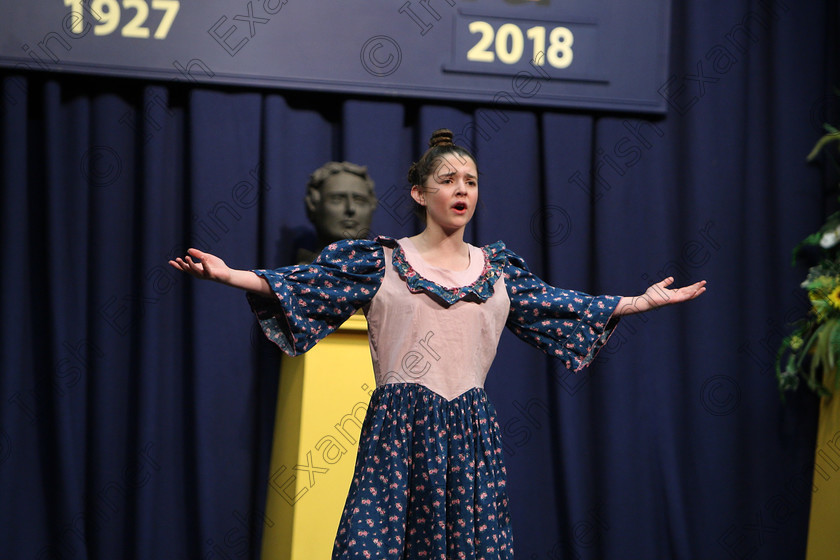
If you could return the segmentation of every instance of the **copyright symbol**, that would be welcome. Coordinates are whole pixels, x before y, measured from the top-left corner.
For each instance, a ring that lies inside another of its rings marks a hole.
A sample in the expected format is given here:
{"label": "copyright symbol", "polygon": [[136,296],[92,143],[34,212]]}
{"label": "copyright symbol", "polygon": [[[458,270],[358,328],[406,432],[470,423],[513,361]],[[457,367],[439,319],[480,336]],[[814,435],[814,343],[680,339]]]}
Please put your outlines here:
{"label": "copyright symbol", "polygon": [[701,391],[701,403],[704,409],[711,414],[717,416],[723,416],[733,413],[740,403],[741,395],[740,386],[731,376],[717,375],[711,377],[704,382]]}
{"label": "copyright symbol", "polygon": [[572,227],[572,223],[570,215],[564,208],[554,205],[548,205],[533,214],[530,223],[530,230],[533,238],[539,243],[546,243],[550,246],[555,246],[564,243],[571,233]]}
{"label": "copyright symbol", "polygon": [[402,55],[399,45],[395,40],[387,36],[381,35],[377,35],[367,40],[362,47],[360,55],[362,65],[367,72],[372,75],[378,77],[382,77],[387,76],[395,72],[399,67],[401,63]]}
{"label": "copyright symbol", "polygon": [[115,150],[106,146],[95,146],[83,154],[81,162],[81,171],[83,175],[93,186],[104,187],[112,184],[120,177],[122,169],[122,164],[121,159]]}

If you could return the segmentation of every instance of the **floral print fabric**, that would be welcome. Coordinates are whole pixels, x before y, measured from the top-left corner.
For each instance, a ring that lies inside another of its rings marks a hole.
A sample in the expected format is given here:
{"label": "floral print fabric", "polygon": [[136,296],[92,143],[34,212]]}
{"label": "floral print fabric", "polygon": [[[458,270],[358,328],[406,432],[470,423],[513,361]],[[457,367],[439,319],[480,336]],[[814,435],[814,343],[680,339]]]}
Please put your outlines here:
{"label": "floral print fabric", "polygon": [[511,302],[507,325],[518,337],[548,354],[563,360],[569,370],[578,371],[588,365],[608,339],[618,321],[610,318],[621,297],[616,296],[591,296],[584,293],[556,288],[547,284],[530,272],[522,258],[506,250],[505,280]]}
{"label": "floral print fabric", "polygon": [[361,240],[357,241],[343,241],[329,245],[312,264],[283,267],[275,270],[253,270],[267,280],[275,295],[275,300],[248,293],[247,298],[259,321],[267,338],[276,344],[288,355],[295,356],[308,350],[324,337],[336,329],[357,310],[372,299],[379,287],[384,271],[383,251],[380,245],[374,241]]}
{"label": "floral print fabric", "polygon": [[467,286],[452,288],[443,287],[417,273],[408,262],[402,249],[398,243],[390,243],[387,239],[384,244],[394,248],[392,261],[401,278],[405,281],[410,291],[415,293],[424,292],[435,297],[445,305],[450,305],[466,297],[474,296],[476,300],[485,301],[494,294],[494,284],[501,274],[505,260],[504,249],[504,244],[500,241],[482,248],[485,258],[485,264],[480,276],[472,283]]}
{"label": "floral print fabric", "polygon": [[333,559],[488,559],[513,559],[513,550],[499,429],[494,410],[483,389],[475,388],[450,401],[417,383],[396,383],[378,387],[374,392],[361,435],[354,477],[338,531]]}
{"label": "floral print fabric", "polygon": [[[375,388],[362,430],[355,472],[336,538],[333,560],[357,558],[399,560],[428,559],[503,560],[514,558],[499,429],[494,410],[482,387],[474,387],[449,400],[420,383],[388,383]],[[619,298],[610,296],[594,296],[551,287],[530,272],[523,260],[499,242],[481,248],[486,260],[480,276],[468,286],[448,289],[414,271],[395,239],[380,237],[373,241],[342,241],[328,246],[313,264],[255,271],[267,279],[275,294],[274,300],[249,294],[249,300],[268,338],[291,356],[305,352],[357,310],[374,300],[385,275],[385,267],[392,265],[408,288],[406,297],[430,297],[444,308],[462,300],[482,306],[495,295],[510,298],[509,306],[499,306],[509,328],[520,337],[576,370],[588,365],[617,323],[610,318]],[[383,246],[394,249],[389,263],[385,263]]]}

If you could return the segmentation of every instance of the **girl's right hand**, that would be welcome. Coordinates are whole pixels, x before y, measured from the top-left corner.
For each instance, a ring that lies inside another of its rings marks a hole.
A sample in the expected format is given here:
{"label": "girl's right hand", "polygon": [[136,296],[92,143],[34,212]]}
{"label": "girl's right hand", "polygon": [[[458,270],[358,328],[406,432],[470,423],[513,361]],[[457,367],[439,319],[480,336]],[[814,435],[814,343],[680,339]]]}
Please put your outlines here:
{"label": "girl's right hand", "polygon": [[194,248],[190,248],[183,259],[179,257],[174,260],[168,261],[170,265],[177,269],[188,273],[197,278],[211,280],[226,284],[230,282],[231,278],[231,269],[218,257],[209,253],[206,253]]}

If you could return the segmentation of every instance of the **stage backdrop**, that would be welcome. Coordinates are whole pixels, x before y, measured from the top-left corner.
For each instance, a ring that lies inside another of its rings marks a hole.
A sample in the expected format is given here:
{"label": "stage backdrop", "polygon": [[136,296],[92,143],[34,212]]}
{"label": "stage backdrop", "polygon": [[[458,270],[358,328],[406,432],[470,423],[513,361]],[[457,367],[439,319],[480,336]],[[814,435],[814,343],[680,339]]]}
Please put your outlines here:
{"label": "stage backdrop", "polygon": [[504,433],[517,559],[752,558],[787,560],[804,556],[814,448],[815,401],[803,392],[780,401],[771,365],[787,321],[807,307],[798,287],[804,270],[789,267],[790,248],[820,224],[824,206],[821,170],[803,161],[821,130],[835,66],[836,3],[717,2],[672,9],[667,115],[662,118],[518,107],[150,82],[9,70],[0,77],[2,299],[0,303],[0,557],[14,559],[168,558],[257,558],[264,509],[279,352],[262,339],[241,293],[169,271],[165,262],[193,244],[222,256],[233,267],[272,267],[292,262],[295,244],[310,237],[301,199],[309,172],[327,160],[350,160],[370,166],[380,199],[372,234],[405,235],[417,231],[407,201],[405,173],[433,129],[447,126],[478,155],[481,203],[467,238],[481,244],[502,239],[550,283],[597,293],[636,294],[666,274],[681,283],[706,278],[709,293],[683,307],[625,319],[594,367],[575,376],[506,332],[487,385]]}

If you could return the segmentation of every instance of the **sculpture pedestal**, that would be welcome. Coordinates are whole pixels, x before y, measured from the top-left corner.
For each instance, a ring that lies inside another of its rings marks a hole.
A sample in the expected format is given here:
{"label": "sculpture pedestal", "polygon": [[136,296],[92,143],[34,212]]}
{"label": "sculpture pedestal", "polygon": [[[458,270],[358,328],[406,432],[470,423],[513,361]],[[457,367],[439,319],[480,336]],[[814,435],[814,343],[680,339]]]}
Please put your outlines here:
{"label": "sculpture pedestal", "polygon": [[279,389],[263,536],[262,555],[263,560],[325,560],[330,558],[340,518],[352,479],[360,431],[375,384],[368,343],[366,319],[358,312],[308,352],[295,358],[283,357]]}
{"label": "sculpture pedestal", "polygon": [[821,398],[819,421],[816,444],[815,459],[807,550],[807,560],[835,560],[840,552],[840,465],[840,409],[840,392],[835,390],[834,373],[826,375],[823,384],[835,393],[830,399],[825,397]]}

